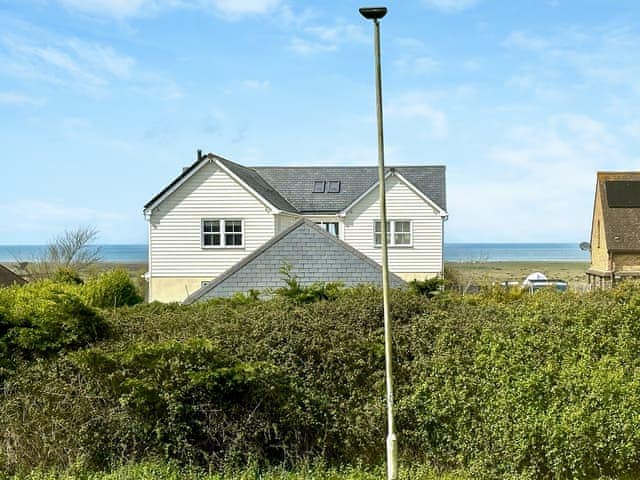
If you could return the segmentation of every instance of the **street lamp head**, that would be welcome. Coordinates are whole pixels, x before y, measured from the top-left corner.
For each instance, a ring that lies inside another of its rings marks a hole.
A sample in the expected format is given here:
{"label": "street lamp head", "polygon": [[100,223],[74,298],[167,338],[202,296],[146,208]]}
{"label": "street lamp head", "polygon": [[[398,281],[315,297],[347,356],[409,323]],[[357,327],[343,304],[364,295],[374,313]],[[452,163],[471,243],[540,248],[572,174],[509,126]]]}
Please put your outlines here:
{"label": "street lamp head", "polygon": [[387,7],[364,7],[359,9],[360,14],[367,19],[376,21],[382,18],[386,15],[387,11]]}

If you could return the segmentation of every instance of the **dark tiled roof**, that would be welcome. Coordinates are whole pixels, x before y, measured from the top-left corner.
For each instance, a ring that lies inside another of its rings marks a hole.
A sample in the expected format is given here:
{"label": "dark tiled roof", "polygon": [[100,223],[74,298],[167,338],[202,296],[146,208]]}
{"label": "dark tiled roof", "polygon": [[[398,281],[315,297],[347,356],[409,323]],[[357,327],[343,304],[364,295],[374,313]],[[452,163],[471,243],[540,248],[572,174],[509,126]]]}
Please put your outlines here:
{"label": "dark tiled roof", "polygon": [[0,287],[13,285],[14,284],[23,284],[27,282],[24,279],[10,270],[6,267],[0,264]]}
{"label": "dark tiled roof", "polygon": [[[193,172],[202,162],[214,158],[275,207],[281,210],[297,213],[336,213],[342,211],[377,182],[377,167],[246,167],[213,154],[209,154],[194,163],[144,206],[148,208],[185,177]],[[386,171],[393,169],[439,206],[442,210],[446,211],[445,166],[403,166],[401,167],[388,167]],[[313,193],[314,181],[340,181],[340,193]]]}
{"label": "dark tiled roof", "polygon": [[[321,212],[339,212],[348,206],[378,181],[377,167],[255,167],[254,170],[258,173],[287,199],[301,213]],[[446,211],[445,188],[445,166],[414,166],[412,167],[394,167],[394,169],[409,181],[425,195],[435,202],[439,207]],[[313,193],[313,186],[315,181],[341,181],[340,193]]]}
{"label": "dark tiled roof", "polygon": [[[284,282],[279,271],[283,264],[288,263],[292,266],[291,273],[297,277],[304,286],[316,282],[341,281],[348,286],[364,283],[380,284],[381,280],[381,269],[380,265],[351,246],[307,220],[303,218],[268,241],[252,253],[237,263],[210,283],[195,292],[183,302],[187,304],[219,296],[227,296],[252,289],[261,290],[283,286]],[[392,286],[397,287],[406,286],[406,282],[396,275],[391,273],[389,278]]]}
{"label": "dark tiled roof", "polygon": [[607,181],[636,181],[640,182],[640,172],[598,172],[598,187],[601,194],[600,198],[601,202],[606,240],[608,250],[629,251],[635,251],[640,250],[640,208],[614,208],[609,206],[609,202],[606,185]]}

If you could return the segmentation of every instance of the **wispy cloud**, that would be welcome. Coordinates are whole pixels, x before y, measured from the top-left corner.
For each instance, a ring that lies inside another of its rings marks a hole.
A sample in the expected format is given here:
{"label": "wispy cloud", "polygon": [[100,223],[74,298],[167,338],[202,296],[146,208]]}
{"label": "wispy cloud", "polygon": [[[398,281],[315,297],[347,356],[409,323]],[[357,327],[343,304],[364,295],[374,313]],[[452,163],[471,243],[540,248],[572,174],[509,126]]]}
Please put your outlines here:
{"label": "wispy cloud", "polygon": [[73,38],[68,39],[54,38],[47,34],[46,38],[30,35],[6,34],[0,37],[0,58],[2,62],[0,69],[15,76],[32,80],[44,81],[56,85],[63,85],[95,92],[107,86],[111,80],[128,78],[135,63],[129,56],[119,54],[111,47],[84,42]]}
{"label": "wispy cloud", "polygon": [[[99,97],[107,95],[116,85],[133,93],[146,95],[161,100],[173,100],[181,98],[184,94],[182,88],[169,78],[144,68],[132,57],[119,52],[111,46],[58,35],[31,25],[23,24],[13,29],[12,33],[0,34],[0,72],[19,79],[65,88],[93,96]],[[6,97],[4,103],[8,103],[11,97]]]}
{"label": "wispy cloud", "polygon": [[476,165],[468,165],[460,181],[450,183],[450,210],[457,213],[452,223],[454,239],[457,230],[476,233],[475,241],[512,241],[517,238],[532,241],[586,241],[590,224],[595,172],[602,169],[618,170],[640,167],[640,159],[631,157],[624,152],[620,141],[605,124],[587,115],[567,112],[550,116],[540,122],[513,127],[506,132],[506,136],[477,161]]}
{"label": "wispy cloud", "polygon": [[181,8],[186,9],[196,9],[216,13],[232,20],[248,15],[261,15],[271,12],[281,4],[280,0],[57,0],[57,2],[69,10],[93,16],[107,17],[120,20],[137,17],[156,15],[164,11]]}
{"label": "wispy cloud", "polygon": [[23,106],[40,106],[45,103],[43,99],[31,97],[31,96],[16,92],[4,91],[0,91],[0,104],[4,105]]}
{"label": "wispy cloud", "polygon": [[246,80],[242,82],[243,86],[250,89],[257,90],[266,90],[270,87],[270,83],[269,80],[261,80],[249,79],[251,80]]}
{"label": "wispy cloud", "polygon": [[257,14],[264,14],[274,10],[274,9],[280,5],[280,0],[211,0],[211,2],[197,2],[203,4],[211,3],[216,10],[225,14],[233,16],[239,16]]}
{"label": "wispy cloud", "polygon": [[338,22],[332,25],[322,25],[304,26],[294,35],[289,44],[289,49],[299,54],[306,55],[325,52],[337,51],[341,46],[356,43],[365,43],[370,40],[362,25],[358,25],[341,22]]}
{"label": "wispy cloud", "polygon": [[387,117],[399,119],[423,122],[423,127],[422,131],[428,135],[437,138],[443,138],[447,136],[448,132],[448,125],[447,118],[444,112],[434,107],[428,97],[419,93],[408,93],[396,98],[392,98],[386,108],[385,113]]}
{"label": "wispy cloud", "polygon": [[481,0],[422,0],[422,3],[428,7],[434,9],[447,13],[453,13],[458,12],[474,7],[479,4]]}
{"label": "wispy cloud", "polygon": [[524,57],[522,61],[536,62],[528,68],[536,72],[537,76],[551,74],[575,82],[587,82],[628,88],[636,95],[640,94],[640,65],[629,52],[640,50],[640,35],[626,26],[608,25],[604,27],[587,29],[576,27],[566,27],[562,29],[538,33],[527,31],[515,31],[509,34],[502,44],[509,49],[529,52],[530,57]]}
{"label": "wispy cloud", "polygon": [[422,75],[437,72],[440,68],[439,62],[431,57],[427,56],[417,56],[406,54],[394,61],[394,66],[398,69],[418,75]]}

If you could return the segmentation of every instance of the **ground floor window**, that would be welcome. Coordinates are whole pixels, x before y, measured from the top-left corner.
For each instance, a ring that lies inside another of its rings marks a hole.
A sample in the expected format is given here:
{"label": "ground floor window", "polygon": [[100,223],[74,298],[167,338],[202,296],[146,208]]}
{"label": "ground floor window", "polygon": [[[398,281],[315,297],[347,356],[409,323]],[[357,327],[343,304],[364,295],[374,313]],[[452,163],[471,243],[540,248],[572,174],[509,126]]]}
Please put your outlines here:
{"label": "ground floor window", "polygon": [[[387,223],[387,242],[388,246],[408,247],[412,245],[412,222],[407,220],[389,220]],[[374,221],[374,247],[381,247],[381,221]]]}
{"label": "ground floor window", "polygon": [[202,219],[202,244],[203,248],[227,247],[241,247],[244,245],[243,226],[243,221],[239,219]]}

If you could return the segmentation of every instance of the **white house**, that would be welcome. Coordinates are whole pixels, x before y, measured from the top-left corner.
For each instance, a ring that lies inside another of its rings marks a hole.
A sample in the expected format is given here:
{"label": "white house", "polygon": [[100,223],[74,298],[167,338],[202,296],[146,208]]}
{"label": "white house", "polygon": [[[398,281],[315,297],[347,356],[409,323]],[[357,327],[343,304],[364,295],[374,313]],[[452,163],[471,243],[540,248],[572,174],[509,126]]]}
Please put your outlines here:
{"label": "white house", "polygon": [[[144,214],[149,223],[149,299],[166,302],[181,301],[228,270],[270,240],[303,219],[311,220],[378,264],[381,259],[377,167],[245,167],[213,154],[199,155],[197,160],[144,206]],[[447,218],[445,198],[445,166],[407,166],[386,168],[387,205],[389,225],[389,264],[391,272],[406,280],[440,275],[443,270],[443,223]]]}

